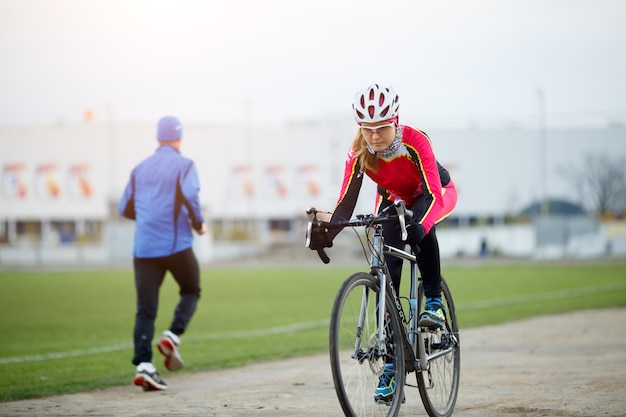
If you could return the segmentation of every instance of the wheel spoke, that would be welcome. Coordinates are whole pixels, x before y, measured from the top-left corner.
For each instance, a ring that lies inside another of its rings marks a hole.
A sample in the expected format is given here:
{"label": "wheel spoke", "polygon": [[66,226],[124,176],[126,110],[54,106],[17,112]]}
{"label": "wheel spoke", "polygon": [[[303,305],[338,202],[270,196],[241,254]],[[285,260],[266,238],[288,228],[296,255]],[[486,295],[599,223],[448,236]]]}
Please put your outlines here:
{"label": "wheel spoke", "polygon": [[[390,362],[396,370],[396,388],[404,386],[404,361],[402,349],[395,346],[400,346],[400,321],[397,315],[386,314],[384,334],[391,340],[381,345],[392,354],[386,355],[380,350],[378,331],[377,281],[371,274],[359,273],[347,278],[336,298],[331,319],[330,340],[331,368],[338,398],[345,414],[349,416],[396,416],[401,404],[401,397],[393,398],[390,406],[375,403],[374,394],[386,364]],[[393,308],[393,303],[387,303],[389,308]]]}

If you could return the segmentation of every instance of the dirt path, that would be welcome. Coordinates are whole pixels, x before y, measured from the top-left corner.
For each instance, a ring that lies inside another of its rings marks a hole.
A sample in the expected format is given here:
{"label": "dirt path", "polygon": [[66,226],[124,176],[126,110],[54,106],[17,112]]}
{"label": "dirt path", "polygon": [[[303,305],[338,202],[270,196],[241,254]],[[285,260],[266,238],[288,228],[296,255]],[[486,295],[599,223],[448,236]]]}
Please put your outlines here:
{"label": "dirt path", "polygon": [[[616,309],[587,311],[564,315],[544,317],[508,324],[468,330],[462,333],[462,364],[461,387],[454,415],[467,417],[550,416],[612,416],[626,416],[626,309]],[[0,415],[5,416],[206,416],[241,417],[249,416],[294,417],[326,417],[342,415],[334,393],[327,354],[274,362],[256,364],[237,369],[181,375],[168,375],[169,391],[145,393],[132,385],[85,393],[0,404]],[[400,414],[404,416],[427,416],[415,389],[411,389]]]}

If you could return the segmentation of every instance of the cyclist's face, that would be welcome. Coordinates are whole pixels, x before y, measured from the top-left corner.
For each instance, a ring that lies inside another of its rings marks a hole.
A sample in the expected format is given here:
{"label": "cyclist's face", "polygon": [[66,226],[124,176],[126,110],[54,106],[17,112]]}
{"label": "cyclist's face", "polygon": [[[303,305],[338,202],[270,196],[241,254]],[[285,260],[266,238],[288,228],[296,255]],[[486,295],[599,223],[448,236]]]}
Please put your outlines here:
{"label": "cyclist's face", "polygon": [[374,123],[361,123],[360,129],[367,144],[377,152],[385,151],[393,142],[396,132],[396,124],[384,121]]}

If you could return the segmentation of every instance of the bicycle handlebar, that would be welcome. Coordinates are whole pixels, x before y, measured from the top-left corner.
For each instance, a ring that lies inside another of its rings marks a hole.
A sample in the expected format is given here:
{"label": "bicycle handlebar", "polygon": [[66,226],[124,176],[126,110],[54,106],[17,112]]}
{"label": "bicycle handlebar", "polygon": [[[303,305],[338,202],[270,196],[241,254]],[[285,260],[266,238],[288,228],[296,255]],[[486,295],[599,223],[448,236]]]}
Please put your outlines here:
{"label": "bicycle handlebar", "polygon": [[[378,215],[371,214],[365,215],[360,215],[348,220],[341,220],[333,223],[321,220],[317,218],[318,211],[313,206],[306,211],[309,219],[307,227],[306,243],[304,247],[309,247],[311,242],[311,235],[313,226],[320,227],[327,229],[342,229],[348,227],[366,227],[398,220],[400,224],[402,236],[402,240],[408,239],[408,233],[406,227],[406,221],[412,219],[413,213],[411,210],[406,208],[406,203],[402,200],[396,200],[393,205],[386,208]],[[330,259],[323,248],[318,248],[317,253],[323,263],[328,264]],[[396,214],[389,214],[388,211],[393,206],[396,210]]]}

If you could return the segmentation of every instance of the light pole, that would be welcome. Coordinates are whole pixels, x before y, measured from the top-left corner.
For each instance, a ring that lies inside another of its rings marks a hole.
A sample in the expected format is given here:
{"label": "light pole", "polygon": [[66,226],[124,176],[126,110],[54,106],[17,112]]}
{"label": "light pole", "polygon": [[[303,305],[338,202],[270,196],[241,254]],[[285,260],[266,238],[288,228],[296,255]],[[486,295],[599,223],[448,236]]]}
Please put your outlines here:
{"label": "light pole", "polygon": [[539,148],[540,166],[539,170],[540,176],[540,212],[542,217],[547,216],[549,207],[548,206],[547,185],[548,181],[547,162],[547,151],[546,128],[546,112],[545,95],[542,88],[538,88],[537,91],[539,106],[539,140],[540,150]]}

